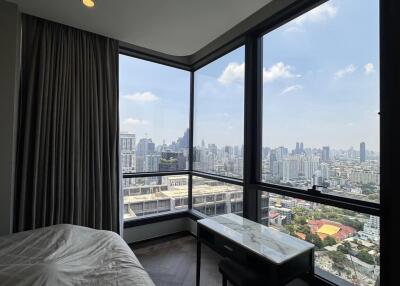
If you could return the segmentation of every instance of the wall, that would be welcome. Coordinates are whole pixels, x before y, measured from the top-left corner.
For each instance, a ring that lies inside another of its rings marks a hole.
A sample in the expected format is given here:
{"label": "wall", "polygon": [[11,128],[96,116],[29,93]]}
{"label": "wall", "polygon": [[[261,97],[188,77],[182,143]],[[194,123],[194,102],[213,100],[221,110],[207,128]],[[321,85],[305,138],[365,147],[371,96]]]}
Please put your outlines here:
{"label": "wall", "polygon": [[159,237],[184,231],[191,231],[192,225],[192,219],[185,217],[184,218],[170,219],[172,220],[158,222],[129,228],[125,228],[123,232],[123,238],[127,243],[131,243],[145,240],[153,238]]}
{"label": "wall", "polygon": [[19,80],[20,37],[21,35],[20,16],[17,5],[0,0],[0,133],[0,229],[0,235],[9,234],[12,230],[12,214],[13,198],[15,151],[16,128],[17,114],[17,104]]}

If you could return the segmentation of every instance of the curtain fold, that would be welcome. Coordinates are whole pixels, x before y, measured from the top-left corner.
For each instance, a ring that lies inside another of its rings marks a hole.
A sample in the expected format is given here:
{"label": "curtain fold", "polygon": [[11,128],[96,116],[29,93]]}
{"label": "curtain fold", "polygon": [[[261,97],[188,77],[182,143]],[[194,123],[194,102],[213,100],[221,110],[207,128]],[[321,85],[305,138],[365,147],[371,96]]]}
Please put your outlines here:
{"label": "curtain fold", "polygon": [[119,232],[119,165],[118,144],[119,140],[118,91],[118,41],[27,15],[22,15],[22,58],[18,129],[14,225],[14,231],[22,231],[62,223],[68,223]]}

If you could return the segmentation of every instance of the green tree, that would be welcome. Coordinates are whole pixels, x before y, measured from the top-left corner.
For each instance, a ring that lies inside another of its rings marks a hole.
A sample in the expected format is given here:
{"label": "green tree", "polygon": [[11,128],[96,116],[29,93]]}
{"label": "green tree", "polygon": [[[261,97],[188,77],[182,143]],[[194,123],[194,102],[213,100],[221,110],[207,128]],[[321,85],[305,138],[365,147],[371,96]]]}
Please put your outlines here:
{"label": "green tree", "polygon": [[313,244],[318,248],[322,248],[323,247],[323,243],[319,236],[315,234],[313,234],[310,232],[308,233],[306,233],[306,238],[305,236],[306,241],[308,241]]}
{"label": "green tree", "polygon": [[295,219],[296,223],[302,225],[306,225],[307,223],[306,218],[302,216],[301,217],[297,216]]}
{"label": "green tree", "polygon": [[333,266],[338,269],[340,270],[344,270],[345,268],[344,266],[347,261],[346,257],[342,252],[338,251],[331,251],[327,253],[329,257],[333,262]]}
{"label": "green tree", "polygon": [[321,239],[318,235],[314,234],[313,233],[312,238],[313,242],[312,242],[317,248],[321,248],[323,247],[323,243]]}
{"label": "green tree", "polygon": [[374,263],[374,259],[372,255],[370,254],[365,250],[361,250],[357,255],[357,258],[366,263],[371,264],[373,265]]}
{"label": "green tree", "polygon": [[338,246],[337,250],[340,251],[345,254],[350,254],[351,252],[351,245],[348,241],[344,241],[341,245]]}
{"label": "green tree", "polygon": [[345,225],[352,227],[358,231],[362,230],[363,228],[363,223],[356,219],[352,219],[347,217],[343,217],[339,219],[339,222]]}
{"label": "green tree", "polygon": [[284,226],[286,230],[287,230],[290,235],[295,236],[296,236],[295,231],[294,225],[290,224],[288,224]]}
{"label": "green tree", "polygon": [[349,252],[349,251],[345,246],[341,245],[340,244],[337,248],[337,250],[345,254],[348,254]]}
{"label": "green tree", "polygon": [[323,241],[323,245],[326,246],[331,246],[336,244],[337,243],[334,237],[330,236],[326,236]]}

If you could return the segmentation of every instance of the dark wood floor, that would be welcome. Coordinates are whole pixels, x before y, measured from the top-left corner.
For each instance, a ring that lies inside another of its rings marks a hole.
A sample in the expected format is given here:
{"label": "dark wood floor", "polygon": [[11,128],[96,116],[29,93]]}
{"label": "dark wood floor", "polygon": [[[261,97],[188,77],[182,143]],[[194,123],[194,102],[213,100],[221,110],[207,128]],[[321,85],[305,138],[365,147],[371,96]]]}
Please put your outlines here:
{"label": "dark wood floor", "polygon": [[[131,246],[136,255],[157,286],[195,286],[196,252],[196,240],[191,236],[181,236],[179,237],[171,237],[167,239],[157,240],[146,243]],[[221,257],[213,251],[207,247],[203,245],[202,250],[201,285],[208,286],[218,286],[222,285],[221,276],[218,270],[218,263]],[[295,281],[289,284],[291,286],[303,286],[308,285],[301,281]]]}

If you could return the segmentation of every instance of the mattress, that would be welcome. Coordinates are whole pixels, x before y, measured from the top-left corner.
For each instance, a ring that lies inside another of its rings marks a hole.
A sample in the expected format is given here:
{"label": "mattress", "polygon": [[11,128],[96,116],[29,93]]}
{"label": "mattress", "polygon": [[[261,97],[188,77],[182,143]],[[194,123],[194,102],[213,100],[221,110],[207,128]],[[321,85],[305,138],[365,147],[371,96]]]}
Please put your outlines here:
{"label": "mattress", "polygon": [[107,285],[154,286],[154,284],[130,248],[118,234],[108,231],[90,229],[85,227],[63,224],[0,237],[0,285]]}

